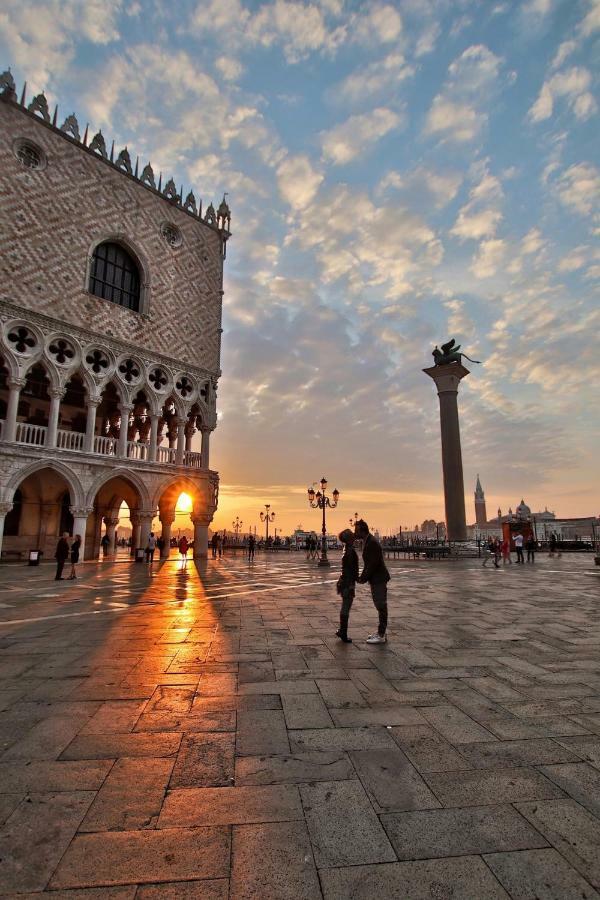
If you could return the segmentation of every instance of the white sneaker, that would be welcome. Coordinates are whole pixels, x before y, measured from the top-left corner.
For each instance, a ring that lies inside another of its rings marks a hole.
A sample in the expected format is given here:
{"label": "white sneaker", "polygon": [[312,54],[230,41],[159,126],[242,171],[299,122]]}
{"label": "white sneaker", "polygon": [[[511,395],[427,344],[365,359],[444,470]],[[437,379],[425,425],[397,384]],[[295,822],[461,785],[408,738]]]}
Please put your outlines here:
{"label": "white sneaker", "polygon": [[385,635],[381,637],[378,633],[370,635],[366,640],[366,643],[371,644],[383,644],[387,642],[387,638]]}

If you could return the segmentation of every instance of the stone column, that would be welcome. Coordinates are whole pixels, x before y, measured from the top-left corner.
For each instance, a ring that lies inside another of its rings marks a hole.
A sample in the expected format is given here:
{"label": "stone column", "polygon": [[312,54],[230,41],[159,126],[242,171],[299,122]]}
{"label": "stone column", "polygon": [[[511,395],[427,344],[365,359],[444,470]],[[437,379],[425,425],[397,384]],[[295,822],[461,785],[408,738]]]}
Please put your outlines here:
{"label": "stone column", "polygon": [[152,462],[156,462],[157,458],[158,436],[158,427],[160,416],[160,414],[150,414],[150,433],[149,452],[148,461]]}
{"label": "stone column", "polygon": [[130,555],[134,558],[136,550],[139,545],[140,535],[140,521],[137,512],[130,511],[130,520],[132,532],[131,537],[131,542]]}
{"label": "stone column", "polygon": [[162,528],[162,532],[161,536],[163,541],[163,545],[160,553],[161,559],[168,559],[170,554],[170,543],[172,535],[172,525],[175,518],[175,509],[160,509],[160,520]]}
{"label": "stone column", "polygon": [[88,516],[93,512],[93,508],[79,508],[72,506],[69,508],[74,519],[73,523],[72,536],[74,537],[79,534],[81,536],[80,561],[85,560],[85,547],[86,535]]}
{"label": "stone column", "polygon": [[122,404],[120,407],[121,420],[119,429],[119,433],[117,455],[120,457],[127,457],[128,425],[129,417],[132,407],[129,405]]}
{"label": "stone column", "polygon": [[6,416],[2,437],[6,441],[15,441],[16,437],[17,415],[21,389],[25,384],[25,379],[13,379],[8,379],[9,395]]}
{"label": "stone column", "polygon": [[101,398],[97,397],[89,397],[87,403],[88,403],[87,412],[86,429],[84,441],[84,450],[87,452],[94,452],[94,443],[96,420],[96,416],[97,408],[101,401]]}
{"label": "stone column", "polygon": [[140,526],[139,542],[138,547],[142,549],[146,549],[153,519],[156,514],[152,511],[147,510],[145,511],[140,511],[138,515]]}
{"label": "stone column", "polygon": [[462,460],[457,397],[459,382],[470,373],[462,364],[452,363],[447,365],[435,366],[422,370],[435,381],[439,397],[441,432],[443,476],[444,486],[446,526],[448,541],[463,541],[467,539]]}
{"label": "stone column", "polygon": [[210,430],[206,428],[202,428],[201,433],[202,438],[201,447],[201,468],[205,469],[209,469],[210,440]]}
{"label": "stone column", "polygon": [[192,452],[192,444],[193,436],[196,430],[193,424],[188,421],[186,425],[185,434],[185,452]]}
{"label": "stone column", "polygon": [[0,558],[1,554],[2,547],[5,518],[10,511],[13,507],[13,503],[8,501],[4,502],[0,502]]}
{"label": "stone column", "polygon": [[116,530],[120,520],[117,516],[116,518],[106,516],[104,518],[104,522],[106,526],[106,533],[109,539],[109,552],[111,555],[115,553],[115,546]]}
{"label": "stone column", "polygon": [[194,525],[194,536],[193,559],[208,558],[208,528],[210,523],[210,519],[203,517],[197,517],[193,516],[192,521]]}
{"label": "stone column", "polygon": [[185,419],[179,419],[177,426],[177,446],[175,462],[177,466],[182,466],[184,462],[185,444],[185,431],[186,423]]}
{"label": "stone column", "polygon": [[47,431],[46,436],[45,447],[50,448],[56,447],[57,439],[58,422],[60,407],[60,402],[64,395],[65,390],[54,388],[49,391],[51,399]]}

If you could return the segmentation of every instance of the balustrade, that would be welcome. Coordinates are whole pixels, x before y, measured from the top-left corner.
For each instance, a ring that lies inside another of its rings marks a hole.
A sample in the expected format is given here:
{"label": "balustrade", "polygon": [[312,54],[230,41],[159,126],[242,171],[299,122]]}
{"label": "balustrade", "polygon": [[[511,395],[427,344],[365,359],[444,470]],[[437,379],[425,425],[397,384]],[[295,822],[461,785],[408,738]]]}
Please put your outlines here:
{"label": "balustrade", "polygon": [[[44,447],[47,439],[48,427],[21,422],[16,422],[15,442],[38,447]],[[56,449],[80,452],[85,452],[85,434],[81,432],[73,432],[58,428],[56,440]],[[118,451],[118,438],[102,435],[94,435],[92,453],[104,456],[116,456]],[[150,462],[150,451],[149,444],[145,442],[127,441],[127,455],[129,459]],[[177,447],[158,446],[156,452],[156,463],[164,465],[177,465]],[[189,468],[200,469],[204,468],[202,454],[194,451],[185,451],[183,455],[183,465]],[[6,420],[0,420],[0,440],[4,435],[6,428]]]}

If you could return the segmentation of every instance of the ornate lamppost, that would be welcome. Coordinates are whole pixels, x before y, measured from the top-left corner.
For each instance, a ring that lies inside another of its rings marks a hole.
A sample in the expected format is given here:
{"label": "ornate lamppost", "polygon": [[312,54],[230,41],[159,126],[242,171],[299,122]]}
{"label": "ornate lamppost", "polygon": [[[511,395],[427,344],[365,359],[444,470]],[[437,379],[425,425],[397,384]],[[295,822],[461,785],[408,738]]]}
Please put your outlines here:
{"label": "ornate lamppost", "polygon": [[316,492],[312,486],[308,489],[308,500],[311,508],[318,508],[322,510],[322,528],[321,557],[318,564],[320,566],[331,566],[327,556],[326,525],[326,507],[333,508],[337,506],[339,498],[339,492],[336,488],[332,494],[332,498],[326,497],[327,480],[323,477],[320,482],[321,490]]}
{"label": "ornate lamppost", "polygon": [[265,504],[266,513],[260,512],[260,520],[266,524],[266,545],[265,549],[268,549],[269,531],[269,523],[274,521],[275,516],[275,512],[270,512],[270,504]]}
{"label": "ornate lamppost", "polygon": [[232,527],[234,531],[235,535],[236,545],[239,541],[239,534],[243,525],[243,521],[238,519],[240,518],[237,515],[236,518],[232,523]]}

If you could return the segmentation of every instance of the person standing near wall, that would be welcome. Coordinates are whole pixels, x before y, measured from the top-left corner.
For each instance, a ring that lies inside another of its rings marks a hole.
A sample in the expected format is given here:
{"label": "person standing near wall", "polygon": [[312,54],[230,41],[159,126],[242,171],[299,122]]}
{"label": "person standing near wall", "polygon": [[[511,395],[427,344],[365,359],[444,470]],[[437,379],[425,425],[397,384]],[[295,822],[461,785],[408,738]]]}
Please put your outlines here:
{"label": "person standing near wall", "polygon": [[58,541],[55,556],[57,566],[55,580],[64,580],[62,575],[65,563],[69,556],[69,546],[68,539],[69,535],[66,531]]}

